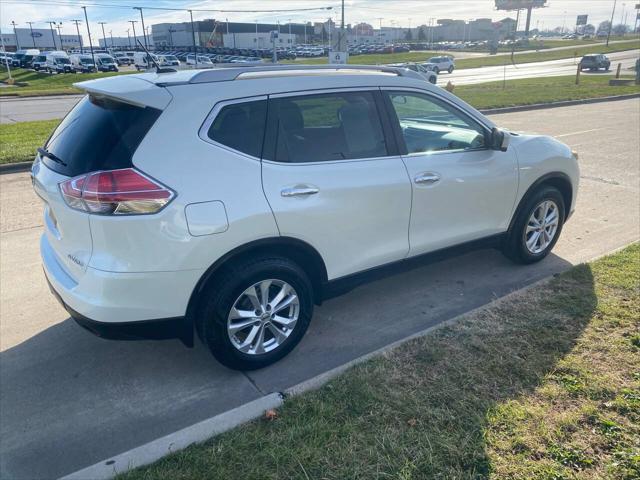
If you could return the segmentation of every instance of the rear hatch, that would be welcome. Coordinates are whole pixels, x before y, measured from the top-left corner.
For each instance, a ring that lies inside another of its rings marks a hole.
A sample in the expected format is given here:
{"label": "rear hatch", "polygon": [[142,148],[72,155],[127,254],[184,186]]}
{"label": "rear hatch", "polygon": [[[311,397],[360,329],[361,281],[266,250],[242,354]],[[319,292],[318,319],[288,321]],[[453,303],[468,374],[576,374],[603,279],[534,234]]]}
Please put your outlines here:
{"label": "rear hatch", "polygon": [[[32,169],[33,188],[45,203],[44,219],[45,233],[59,263],[74,280],[78,281],[86,269],[92,254],[92,241],[90,228],[89,213],[72,208],[66,203],[61,193],[60,184],[73,178],[92,172],[132,167],[132,157],[139,144],[161,113],[161,109],[143,104],[132,105],[131,98],[156,98],[155,107],[163,105],[157,98],[157,94],[150,94],[145,90],[152,88],[161,91],[165,97],[165,107],[171,97],[165,89],[140,79],[131,78],[126,82],[101,83],[87,82],[79,85],[89,91],[89,95],[85,96],[64,119],[39,151]],[[137,87],[139,91],[137,96],[134,88],[127,88],[127,84]]]}

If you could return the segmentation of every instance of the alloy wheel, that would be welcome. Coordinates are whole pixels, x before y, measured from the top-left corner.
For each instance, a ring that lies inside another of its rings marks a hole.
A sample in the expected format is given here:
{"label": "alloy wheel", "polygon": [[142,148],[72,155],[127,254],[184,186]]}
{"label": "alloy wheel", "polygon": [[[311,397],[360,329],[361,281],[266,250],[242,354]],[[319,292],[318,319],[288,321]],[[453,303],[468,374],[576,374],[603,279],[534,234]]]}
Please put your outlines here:
{"label": "alloy wheel", "polygon": [[525,244],[529,252],[533,254],[538,254],[544,251],[552,242],[556,234],[559,223],[559,210],[557,204],[551,200],[545,200],[534,208],[528,220],[524,234],[524,238]]}

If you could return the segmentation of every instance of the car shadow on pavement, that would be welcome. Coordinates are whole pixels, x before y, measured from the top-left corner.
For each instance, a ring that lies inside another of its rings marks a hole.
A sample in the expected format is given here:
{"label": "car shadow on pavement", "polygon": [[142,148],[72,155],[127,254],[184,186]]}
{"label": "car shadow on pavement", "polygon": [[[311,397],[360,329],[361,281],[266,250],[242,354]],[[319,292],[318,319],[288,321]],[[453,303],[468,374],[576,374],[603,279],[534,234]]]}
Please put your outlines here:
{"label": "car shadow on pavement", "polygon": [[484,304],[496,298],[569,267],[570,263],[554,254],[535,266],[524,267],[513,264],[493,250],[481,250],[423,265],[414,265],[410,271],[398,273],[357,288],[348,294],[328,301],[317,309],[309,330],[302,342],[289,356],[273,366],[246,374],[229,370],[217,363],[198,341],[194,349],[187,349],[177,340],[153,341],[108,341],[93,336],[69,319],[54,325],[0,354],[0,379],[2,386],[0,417],[0,437],[2,441],[0,469],[15,477],[57,476],[68,473],[235,407],[268,393],[283,390],[370,352]]}

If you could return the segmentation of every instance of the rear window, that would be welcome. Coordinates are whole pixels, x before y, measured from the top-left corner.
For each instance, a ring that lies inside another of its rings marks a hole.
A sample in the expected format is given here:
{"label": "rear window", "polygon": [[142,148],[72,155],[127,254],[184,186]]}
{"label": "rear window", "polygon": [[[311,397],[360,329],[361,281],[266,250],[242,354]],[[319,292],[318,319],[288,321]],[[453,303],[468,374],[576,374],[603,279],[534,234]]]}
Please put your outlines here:
{"label": "rear window", "polygon": [[114,100],[87,96],[79,102],[56,129],[45,145],[46,150],[67,164],[65,166],[44,156],[43,161],[49,168],[63,175],[74,176],[93,171],[126,168],[132,166],[132,156],[140,143],[159,116],[162,111],[149,107],[138,107]]}
{"label": "rear window", "polygon": [[207,135],[212,140],[233,149],[258,158],[261,157],[266,120],[267,104],[266,100],[260,100],[228,105],[222,108],[209,129]]}

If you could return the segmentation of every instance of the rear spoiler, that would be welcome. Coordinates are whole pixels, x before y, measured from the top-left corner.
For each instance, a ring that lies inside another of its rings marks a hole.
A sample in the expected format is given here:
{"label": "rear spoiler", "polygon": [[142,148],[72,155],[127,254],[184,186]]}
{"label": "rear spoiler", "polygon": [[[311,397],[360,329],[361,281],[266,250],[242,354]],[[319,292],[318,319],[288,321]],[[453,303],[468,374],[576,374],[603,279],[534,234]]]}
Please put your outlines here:
{"label": "rear spoiler", "polygon": [[140,107],[151,107],[162,110],[165,109],[172,99],[172,96],[166,88],[163,88],[138,76],[127,74],[86,81],[72,84],[73,86],[97,97],[108,97],[114,99]]}

